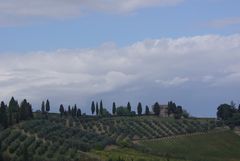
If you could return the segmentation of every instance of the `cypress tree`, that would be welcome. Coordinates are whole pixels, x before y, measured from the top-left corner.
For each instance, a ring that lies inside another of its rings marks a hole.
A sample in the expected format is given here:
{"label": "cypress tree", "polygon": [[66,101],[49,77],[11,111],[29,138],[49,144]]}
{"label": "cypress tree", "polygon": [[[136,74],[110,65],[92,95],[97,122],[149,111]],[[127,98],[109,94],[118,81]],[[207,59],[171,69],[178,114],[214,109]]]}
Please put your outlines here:
{"label": "cypress tree", "polygon": [[71,108],[69,104],[68,109],[68,115],[70,116],[72,112],[71,113]]}
{"label": "cypress tree", "polygon": [[46,113],[47,113],[46,117],[48,120],[48,114],[50,110],[50,103],[48,99],[47,98],[46,105]]}
{"label": "cypress tree", "polygon": [[47,114],[50,110],[50,103],[48,99],[46,102],[46,108]]}
{"label": "cypress tree", "polygon": [[158,102],[156,102],[153,106],[153,111],[155,115],[159,115],[160,113],[160,106]]}
{"label": "cypress tree", "polygon": [[27,107],[28,105],[26,99],[25,99],[21,102],[20,107],[20,120],[26,120],[27,118]]}
{"label": "cypress tree", "polygon": [[8,122],[7,111],[7,107],[3,101],[2,100],[0,107],[0,125],[1,123],[3,127],[6,128],[8,127]]}
{"label": "cypress tree", "polygon": [[45,103],[46,102],[42,101],[41,110],[42,114],[45,114]]}
{"label": "cypress tree", "polygon": [[146,106],[145,113],[147,115],[149,115],[150,111],[149,112],[149,108],[150,107]]}
{"label": "cypress tree", "polygon": [[95,104],[93,100],[91,106],[92,116],[94,114],[95,110]]}
{"label": "cypress tree", "polygon": [[16,110],[15,115],[16,123],[19,123],[20,121],[20,108],[18,102],[19,101],[15,101]]}
{"label": "cypress tree", "polygon": [[75,103],[74,108],[74,114],[73,115],[74,117],[77,116],[77,105]]}
{"label": "cypress tree", "polygon": [[8,114],[9,117],[8,118],[9,125],[13,125],[13,114],[15,106],[15,101],[14,97],[12,97],[9,103]]}
{"label": "cypress tree", "polygon": [[112,109],[112,114],[115,115],[116,113],[116,106],[115,102],[113,102]]}
{"label": "cypress tree", "polygon": [[142,113],[142,106],[140,102],[139,102],[137,107],[138,115],[141,115]]}
{"label": "cypress tree", "polygon": [[131,107],[130,102],[128,102],[127,107],[128,111],[131,112]]}
{"label": "cypress tree", "polygon": [[79,109],[81,108],[77,109],[77,117],[80,117],[81,115],[81,109]]}
{"label": "cypress tree", "polygon": [[100,104],[100,114],[102,117],[103,113],[103,104],[101,99]]}
{"label": "cypress tree", "polygon": [[99,113],[98,103],[98,101],[96,104],[96,114],[98,117]]}
{"label": "cypress tree", "polygon": [[64,107],[61,103],[59,110],[61,117],[63,116],[64,112]]}

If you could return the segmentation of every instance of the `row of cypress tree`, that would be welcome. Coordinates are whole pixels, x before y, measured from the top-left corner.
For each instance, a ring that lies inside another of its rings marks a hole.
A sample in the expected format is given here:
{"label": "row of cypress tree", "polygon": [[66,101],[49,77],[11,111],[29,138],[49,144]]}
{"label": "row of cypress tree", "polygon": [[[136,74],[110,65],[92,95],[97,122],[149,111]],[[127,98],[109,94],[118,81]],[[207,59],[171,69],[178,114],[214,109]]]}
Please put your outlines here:
{"label": "row of cypress tree", "polygon": [[19,105],[18,101],[13,98],[15,97],[12,97],[8,105],[4,103],[4,101],[1,102],[0,109],[0,125],[1,125],[5,128],[6,128],[17,123],[18,123],[23,120],[27,120],[33,118],[33,115],[32,106],[25,98]]}

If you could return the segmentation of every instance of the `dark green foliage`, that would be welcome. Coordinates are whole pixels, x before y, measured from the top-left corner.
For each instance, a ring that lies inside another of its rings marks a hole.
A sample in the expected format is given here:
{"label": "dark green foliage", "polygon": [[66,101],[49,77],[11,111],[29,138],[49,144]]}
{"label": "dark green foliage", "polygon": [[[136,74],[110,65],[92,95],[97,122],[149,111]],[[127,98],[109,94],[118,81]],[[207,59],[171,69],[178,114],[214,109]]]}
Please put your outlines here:
{"label": "dark green foliage", "polygon": [[94,114],[95,110],[95,105],[94,101],[92,101],[91,108],[92,116]]}
{"label": "dark green foliage", "polygon": [[25,98],[21,103],[20,106],[20,118],[21,120],[25,120],[33,118],[33,116],[32,107],[30,103],[29,104]]}
{"label": "dark green foliage", "polygon": [[112,109],[112,114],[115,115],[116,113],[116,104],[117,103],[113,102]]}
{"label": "dark green foliage", "polygon": [[72,117],[76,117],[77,115],[77,108],[76,103],[72,109]]}
{"label": "dark green foliage", "polygon": [[15,119],[17,123],[18,119],[18,112],[17,114],[19,107],[18,102],[13,98],[15,97],[12,97],[9,103],[8,110],[8,119],[9,125],[13,125],[15,123]]}
{"label": "dark green foliage", "polygon": [[81,109],[79,109],[81,108],[77,109],[77,117],[79,117],[83,114],[81,114]]}
{"label": "dark green foliage", "polygon": [[182,114],[183,118],[189,118],[190,115],[189,114],[186,110],[183,110]]}
{"label": "dark green foliage", "polygon": [[128,102],[127,107],[127,108],[129,111],[130,113],[131,111],[131,106],[130,102]]}
{"label": "dark green foliage", "polygon": [[61,103],[59,110],[61,117],[63,116],[64,112],[64,107]]}
{"label": "dark green foliage", "polygon": [[48,99],[46,102],[46,112],[48,113],[50,110],[50,103]]}
{"label": "dark green foliage", "polygon": [[176,119],[180,119],[182,117],[183,111],[182,106],[177,106],[175,111],[174,112],[174,118]]}
{"label": "dark green foliage", "polygon": [[168,115],[174,114],[176,111],[177,107],[175,103],[171,101],[169,102],[168,103]]}
{"label": "dark green foliage", "polygon": [[119,106],[121,107],[117,107],[116,112],[118,116],[127,116],[131,115],[131,114],[127,108],[128,107]]}
{"label": "dark green foliage", "polygon": [[145,109],[145,114],[148,115],[149,115],[150,111],[149,112],[149,107],[147,105]]}
{"label": "dark green foliage", "polygon": [[96,104],[96,115],[98,116],[99,115],[99,111],[98,102]]}
{"label": "dark green foliage", "polygon": [[103,104],[101,99],[100,104],[100,114],[102,117],[103,113]]}
{"label": "dark green foliage", "polygon": [[156,102],[153,106],[153,111],[155,115],[159,115],[160,113],[160,106],[158,102]]}
{"label": "dark green foliage", "polygon": [[42,100],[41,109],[42,114],[45,114],[45,102],[43,101]]}
{"label": "dark green foliage", "polygon": [[236,109],[230,105],[226,104],[221,104],[217,109],[217,116],[219,119],[226,120],[232,117],[235,112],[236,114]]}
{"label": "dark green foliage", "polygon": [[139,101],[137,108],[138,115],[141,115],[142,113],[142,106],[140,102]]}
{"label": "dark green foliage", "polygon": [[3,101],[2,100],[0,107],[0,125],[1,125],[5,128],[9,127],[8,126],[8,122],[7,111],[7,107]]}
{"label": "dark green foliage", "polygon": [[176,103],[175,103],[171,101],[169,102],[168,103],[168,116],[171,115],[173,115],[175,119],[179,119],[183,117],[187,118],[189,115],[190,114],[186,113],[187,112],[183,110],[182,106],[177,106]]}

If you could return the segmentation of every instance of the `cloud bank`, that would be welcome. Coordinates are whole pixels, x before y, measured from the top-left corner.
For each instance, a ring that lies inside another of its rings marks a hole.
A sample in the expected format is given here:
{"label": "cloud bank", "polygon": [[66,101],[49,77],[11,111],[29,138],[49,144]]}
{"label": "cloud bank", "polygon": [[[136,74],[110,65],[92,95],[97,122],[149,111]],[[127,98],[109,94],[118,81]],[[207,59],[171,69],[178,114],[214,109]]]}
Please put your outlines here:
{"label": "cloud bank", "polygon": [[[110,94],[110,99],[125,96],[122,98],[131,100],[140,96],[143,101],[147,102],[153,98],[157,100],[165,95],[172,96],[166,99],[175,98],[176,91],[181,89],[181,95],[192,96],[194,95],[201,100],[199,94],[208,96],[209,92],[217,97],[219,93],[218,89],[226,88],[231,89],[231,94],[235,95],[239,94],[240,84],[240,35],[221,36],[215,35],[204,35],[206,36],[185,37],[174,39],[168,38],[142,41],[120,48],[111,43],[105,44],[97,48],[87,49],[65,49],[49,52],[45,52],[41,51],[37,52],[12,54],[0,54],[0,95],[4,100],[8,99],[13,95],[19,98],[27,98],[39,104],[42,99],[50,98],[54,100],[56,104],[78,102],[85,103],[96,96],[104,97],[105,95]],[[173,92],[168,95],[168,90]]]}
{"label": "cloud bank", "polygon": [[133,12],[139,9],[143,8],[161,6],[165,6],[174,5],[178,4],[184,0],[122,0],[120,1],[116,0],[112,1],[106,0],[40,0],[42,1],[36,0],[20,0],[22,1],[16,0],[0,0],[0,26],[4,26],[20,24],[48,19],[53,19],[62,20],[68,18],[77,17],[90,12],[97,12],[120,13],[124,13],[122,14]]}

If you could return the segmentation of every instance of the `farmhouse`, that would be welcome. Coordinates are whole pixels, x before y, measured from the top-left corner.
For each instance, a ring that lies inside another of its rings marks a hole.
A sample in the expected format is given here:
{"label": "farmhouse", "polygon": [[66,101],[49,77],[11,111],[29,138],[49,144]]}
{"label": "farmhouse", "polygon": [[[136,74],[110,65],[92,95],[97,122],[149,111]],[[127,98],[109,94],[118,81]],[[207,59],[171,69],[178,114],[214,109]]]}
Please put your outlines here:
{"label": "farmhouse", "polygon": [[159,116],[162,117],[169,117],[168,114],[168,105],[160,105],[160,111]]}

